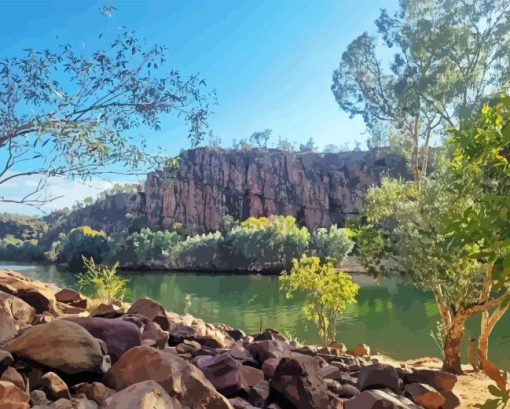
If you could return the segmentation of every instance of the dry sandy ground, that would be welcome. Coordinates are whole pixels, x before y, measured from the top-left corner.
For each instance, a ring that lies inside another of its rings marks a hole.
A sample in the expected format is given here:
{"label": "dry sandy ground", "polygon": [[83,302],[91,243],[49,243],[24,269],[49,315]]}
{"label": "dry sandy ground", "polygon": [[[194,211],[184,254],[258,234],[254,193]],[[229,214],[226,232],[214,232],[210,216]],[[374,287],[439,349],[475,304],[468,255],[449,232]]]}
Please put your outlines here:
{"label": "dry sandy ground", "polygon": [[[454,394],[460,399],[461,403],[457,408],[466,409],[471,409],[475,408],[475,404],[479,404],[483,403],[488,399],[494,398],[488,391],[488,385],[493,383],[490,379],[481,372],[475,373],[469,365],[463,365],[464,375],[458,376],[458,380],[453,390]],[[442,364],[440,360],[436,358],[424,358],[405,361],[396,361],[390,358],[380,355],[374,357],[380,360],[378,362],[391,364],[395,366],[402,364],[410,367],[419,368],[427,368],[440,369]]]}

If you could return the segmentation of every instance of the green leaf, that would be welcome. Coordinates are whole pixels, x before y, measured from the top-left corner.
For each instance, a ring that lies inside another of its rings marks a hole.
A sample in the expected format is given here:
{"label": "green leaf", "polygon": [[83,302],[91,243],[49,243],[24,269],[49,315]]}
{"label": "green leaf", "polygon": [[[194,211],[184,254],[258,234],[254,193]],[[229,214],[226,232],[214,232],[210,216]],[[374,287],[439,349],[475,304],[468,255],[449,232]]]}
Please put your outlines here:
{"label": "green leaf", "polygon": [[494,396],[498,397],[502,397],[503,395],[503,393],[499,388],[492,384],[491,383],[488,387],[489,392]]}

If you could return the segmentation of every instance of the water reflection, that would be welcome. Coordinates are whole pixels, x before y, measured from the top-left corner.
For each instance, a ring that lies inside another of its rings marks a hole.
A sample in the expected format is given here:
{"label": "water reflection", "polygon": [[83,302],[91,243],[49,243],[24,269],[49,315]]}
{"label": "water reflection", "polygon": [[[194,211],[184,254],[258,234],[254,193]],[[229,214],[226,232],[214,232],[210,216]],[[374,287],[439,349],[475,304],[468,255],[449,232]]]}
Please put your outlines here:
{"label": "water reflection", "polygon": [[[315,326],[304,319],[301,309],[302,298],[286,300],[284,294],[278,290],[278,278],[256,275],[218,275],[214,276],[179,273],[144,272],[126,274],[130,279],[130,294],[133,299],[148,296],[162,303],[167,309],[181,313],[185,310],[187,294],[191,297],[190,313],[209,322],[223,322],[250,332],[269,327],[288,331],[304,342],[319,342]],[[377,282],[367,276],[355,275],[354,280],[361,284],[357,305],[349,307],[338,326],[338,339],[347,344],[366,342],[380,352],[402,359],[415,358],[421,356],[439,356],[440,352],[430,336],[439,318],[433,297],[410,285],[401,283],[394,279]],[[55,266],[15,266],[11,269],[19,270],[33,278],[55,283],[59,286],[74,286],[76,278],[73,274]],[[510,314],[500,321],[491,338],[491,358],[503,368],[510,368],[509,344],[504,345],[503,340],[510,326]],[[478,336],[479,316],[468,322],[466,334],[470,336]]]}

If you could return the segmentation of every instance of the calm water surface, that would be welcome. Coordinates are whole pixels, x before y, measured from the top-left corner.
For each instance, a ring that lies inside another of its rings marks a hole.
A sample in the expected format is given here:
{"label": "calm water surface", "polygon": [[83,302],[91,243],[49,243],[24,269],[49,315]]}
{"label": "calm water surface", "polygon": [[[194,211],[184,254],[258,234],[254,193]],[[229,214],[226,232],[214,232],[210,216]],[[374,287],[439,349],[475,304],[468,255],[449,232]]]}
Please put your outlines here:
{"label": "calm water surface", "polygon": [[[301,299],[287,300],[279,290],[277,277],[254,275],[201,275],[188,273],[132,272],[124,275],[130,279],[130,299],[148,296],[162,303],[167,309],[180,313],[184,313],[186,296],[191,297],[190,313],[209,322],[221,322],[253,333],[261,328],[275,328],[293,335],[302,342],[319,343],[315,326],[303,318]],[[348,309],[338,327],[338,340],[348,345],[365,342],[381,353],[400,359],[407,359],[425,356],[440,356],[440,352],[430,334],[439,318],[433,297],[410,285],[393,280],[386,280],[378,283],[366,276],[354,275],[354,279],[361,285],[357,304]],[[0,265],[0,269],[9,268],[20,271],[30,277],[62,286],[73,287],[76,280],[74,274],[60,267],[40,265]],[[501,368],[510,369],[510,312],[498,323],[491,337],[491,357]],[[479,332],[479,317],[468,322],[466,334],[475,337]]]}

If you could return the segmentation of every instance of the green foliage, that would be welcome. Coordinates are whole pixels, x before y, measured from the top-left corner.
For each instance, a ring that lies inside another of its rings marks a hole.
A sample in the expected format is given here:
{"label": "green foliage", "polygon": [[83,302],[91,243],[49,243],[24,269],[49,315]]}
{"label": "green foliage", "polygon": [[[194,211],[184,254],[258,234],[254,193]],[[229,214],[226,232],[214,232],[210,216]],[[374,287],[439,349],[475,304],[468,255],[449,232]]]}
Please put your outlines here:
{"label": "green foliage", "polygon": [[308,257],[303,255],[300,259],[293,259],[291,272],[284,271],[279,278],[282,290],[286,292],[287,298],[292,298],[295,293],[305,293],[305,303],[303,309],[306,318],[314,322],[318,326],[323,346],[327,346],[329,340],[336,340],[336,324],[340,314],[351,304],[356,303],[356,296],[360,286],[352,281],[352,276],[336,270],[330,262],[322,263],[318,257]]}
{"label": "green foliage", "polygon": [[109,250],[109,245],[107,236],[102,232],[95,230],[88,226],[81,226],[70,231],[68,235],[63,235],[60,239],[60,244],[57,259],[60,262],[64,262],[73,267],[81,266],[83,258],[93,258],[101,262],[104,256]]}
{"label": "green foliage", "polygon": [[352,117],[360,115],[371,135],[367,145],[374,147],[391,145],[393,149],[410,158],[413,174],[416,179],[427,173],[430,142],[441,139],[444,127],[462,127],[480,108],[486,97],[487,92],[509,86],[510,72],[509,66],[510,40],[507,34],[510,30],[509,4],[507,0],[454,1],[444,0],[411,0],[400,2],[400,7],[393,14],[384,9],[376,21],[377,35],[363,33],[353,40],[342,55],[338,68],[333,75],[332,91],[340,107]]}
{"label": "green foliage", "polygon": [[82,257],[83,264],[86,268],[86,272],[78,274],[78,290],[88,292],[94,298],[101,300],[101,302],[109,304],[116,301],[122,301],[125,295],[128,283],[127,279],[120,277],[117,273],[117,269],[120,263],[116,262],[112,267],[102,266],[97,266],[93,258]]}
{"label": "green foliage", "polygon": [[171,255],[170,260],[175,266],[194,269],[207,269],[214,265],[214,260],[217,254],[218,248],[218,243],[222,238],[221,232],[216,232],[214,233],[204,234],[187,237],[186,240],[179,242],[175,247]]}
{"label": "green foliage", "polygon": [[286,138],[279,135],[278,137],[277,148],[282,150],[289,151],[291,152],[296,150],[296,148],[295,144],[291,142]]}
{"label": "green foliage", "polygon": [[329,229],[323,228],[319,228],[313,232],[313,244],[314,254],[318,256],[323,261],[330,261],[336,264],[341,263],[344,259],[353,249],[354,243],[348,236],[345,230],[337,227],[336,225],[332,225]]}
{"label": "green foliage", "polygon": [[38,245],[38,241],[34,239],[30,240],[20,240],[11,235],[7,235],[2,239],[0,239],[0,260],[9,261],[39,261],[44,259],[44,253]]}
{"label": "green foliage", "polygon": [[319,149],[318,148],[315,144],[315,140],[311,137],[310,137],[305,144],[301,144],[299,148],[299,151],[302,152],[315,152]]}

